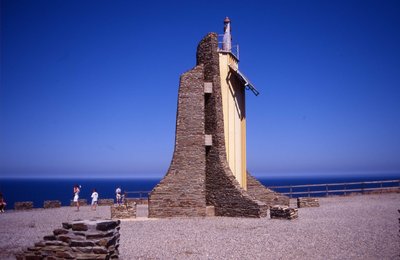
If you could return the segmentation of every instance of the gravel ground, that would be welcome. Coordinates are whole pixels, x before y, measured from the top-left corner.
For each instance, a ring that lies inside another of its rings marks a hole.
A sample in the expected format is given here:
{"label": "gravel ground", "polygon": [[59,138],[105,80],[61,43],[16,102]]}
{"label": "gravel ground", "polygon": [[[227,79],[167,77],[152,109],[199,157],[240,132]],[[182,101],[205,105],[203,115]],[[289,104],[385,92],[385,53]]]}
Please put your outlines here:
{"label": "gravel ground", "polygon": [[[400,209],[400,194],[383,194],[346,197],[321,198],[319,208],[299,208],[299,219],[289,221],[285,220],[233,218],[220,217],[202,218],[149,219],[141,217],[135,220],[124,220],[121,225],[120,255],[122,259],[400,259],[399,214],[397,210]],[[82,207],[80,212],[75,212],[74,208],[64,207],[59,209],[40,209],[23,212],[8,212],[0,215],[0,259],[11,258],[13,253],[38,241],[45,235],[51,234],[52,230],[61,226],[61,222],[77,219],[106,218],[110,217],[109,207],[99,207],[95,213],[88,207]],[[138,209],[138,214],[144,216],[146,208],[142,206]]]}
{"label": "gravel ground", "polygon": [[0,214],[0,259],[15,259],[14,254],[15,253],[42,240],[43,236],[52,234],[52,231],[57,228],[62,228],[62,222],[70,221],[78,219],[106,218],[110,218],[110,211],[109,207],[98,207],[96,211],[91,210],[90,206],[82,206],[79,212],[75,212],[75,207],[63,207],[55,209],[35,209],[27,211],[15,211],[11,210]]}

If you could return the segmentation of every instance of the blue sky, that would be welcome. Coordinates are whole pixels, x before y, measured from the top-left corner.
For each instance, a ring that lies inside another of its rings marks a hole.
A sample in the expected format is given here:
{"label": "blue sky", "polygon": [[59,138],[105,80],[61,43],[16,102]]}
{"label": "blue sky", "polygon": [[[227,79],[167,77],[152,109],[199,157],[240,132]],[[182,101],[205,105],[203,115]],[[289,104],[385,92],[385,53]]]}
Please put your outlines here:
{"label": "blue sky", "polygon": [[233,40],[240,44],[240,67],[262,94],[257,97],[248,92],[247,99],[248,169],[257,175],[320,174],[335,173],[339,174],[400,172],[400,15],[400,1],[200,1],[40,1],[1,0],[1,75],[0,98],[0,176],[93,176],[163,176],[169,166],[174,147],[177,94],[180,74],[194,67],[197,42],[209,32],[222,33],[223,19],[227,16],[231,17]]}

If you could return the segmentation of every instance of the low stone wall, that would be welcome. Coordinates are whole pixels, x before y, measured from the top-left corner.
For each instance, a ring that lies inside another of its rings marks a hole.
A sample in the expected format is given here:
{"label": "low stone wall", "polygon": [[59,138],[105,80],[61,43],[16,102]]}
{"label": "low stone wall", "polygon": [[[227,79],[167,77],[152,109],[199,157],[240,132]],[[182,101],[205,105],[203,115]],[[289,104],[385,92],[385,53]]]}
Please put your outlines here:
{"label": "low stone wall", "polygon": [[111,218],[114,219],[122,219],[135,218],[136,216],[136,204],[134,203],[126,203],[128,204],[116,205],[112,205],[111,208]]}
{"label": "low stone wall", "polygon": [[98,205],[101,206],[110,206],[114,204],[114,199],[99,199],[98,201]]}
{"label": "low stone wall", "polygon": [[247,192],[258,200],[263,202],[269,206],[270,207],[276,205],[284,205],[289,206],[290,201],[289,197],[276,192],[266,187],[259,181],[247,171]]}
{"label": "low stone wall", "polygon": [[33,208],[33,202],[31,201],[26,201],[24,202],[15,202],[14,205],[14,209],[17,210],[29,210]]}
{"label": "low stone wall", "polygon": [[[87,200],[88,199],[80,199],[78,200],[81,207],[82,206],[86,206],[88,205]],[[70,205],[71,206],[76,206],[74,201],[71,200]]]}
{"label": "low stone wall", "polygon": [[47,209],[48,208],[57,208],[61,207],[61,201],[57,200],[46,200],[48,201],[44,201],[44,203],[43,208]]}
{"label": "low stone wall", "polygon": [[16,255],[16,260],[41,259],[116,259],[120,256],[118,251],[120,234],[119,235],[120,221],[106,220],[83,220],[62,224],[63,228],[53,230],[53,235],[45,236],[42,241],[35,243],[33,247],[29,247],[24,251]]}
{"label": "low stone wall", "polygon": [[300,197],[298,198],[297,199],[297,206],[298,208],[311,207],[319,207],[319,200],[318,198],[304,197]]}
{"label": "low stone wall", "polygon": [[270,208],[270,215],[271,219],[287,219],[289,220],[298,218],[298,209],[285,206],[275,205]]}

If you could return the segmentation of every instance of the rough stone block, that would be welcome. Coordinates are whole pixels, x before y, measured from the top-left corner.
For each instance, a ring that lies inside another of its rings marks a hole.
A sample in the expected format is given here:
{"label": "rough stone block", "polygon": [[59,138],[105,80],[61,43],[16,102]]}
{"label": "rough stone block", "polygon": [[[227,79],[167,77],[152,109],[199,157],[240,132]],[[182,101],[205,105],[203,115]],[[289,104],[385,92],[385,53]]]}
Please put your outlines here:
{"label": "rough stone block", "polygon": [[31,201],[27,201],[23,202],[15,202],[14,207],[15,210],[29,210],[33,208],[33,202]]}
{"label": "rough stone block", "polygon": [[72,230],[75,231],[84,231],[88,230],[88,227],[86,223],[84,222],[76,222],[72,224]]}
{"label": "rough stone block", "polygon": [[103,231],[107,231],[115,229],[120,223],[120,221],[104,221],[99,223],[98,223],[96,227],[97,230]]}
{"label": "rough stone block", "polygon": [[56,240],[56,236],[52,235],[46,235],[48,236],[44,236],[43,239],[43,240],[48,241]]}
{"label": "rough stone block", "polygon": [[320,206],[318,198],[306,197],[300,197],[298,198],[297,199],[297,206],[298,208],[311,207],[318,207]]}
{"label": "rough stone block", "polygon": [[135,218],[136,216],[136,204],[126,204],[124,205],[115,205],[111,206],[111,218],[114,219],[120,219]]}
{"label": "rough stone block", "polygon": [[[88,199],[80,199],[78,200],[81,207],[82,206],[86,206],[88,205],[87,200]],[[70,202],[70,206],[76,206],[75,203],[75,201],[74,203],[72,199]]]}
{"label": "rough stone block", "polygon": [[289,220],[298,218],[298,210],[294,208],[289,208],[291,207],[285,206],[275,205],[270,208],[270,213],[271,219],[287,219]]}
{"label": "rough stone block", "polygon": [[55,236],[64,234],[68,234],[69,232],[68,230],[64,229],[55,229],[53,232],[53,233]]}
{"label": "rough stone block", "polygon": [[61,207],[61,201],[57,200],[46,200],[48,201],[44,201],[44,203],[43,208],[47,209],[48,208],[57,208]]}

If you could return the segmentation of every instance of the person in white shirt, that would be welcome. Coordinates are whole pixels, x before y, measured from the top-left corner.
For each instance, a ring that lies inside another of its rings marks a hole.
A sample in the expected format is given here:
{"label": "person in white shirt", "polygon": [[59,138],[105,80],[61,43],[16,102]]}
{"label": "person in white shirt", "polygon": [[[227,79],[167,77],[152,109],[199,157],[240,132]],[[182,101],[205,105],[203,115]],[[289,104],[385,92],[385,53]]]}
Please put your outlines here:
{"label": "person in white shirt", "polygon": [[122,199],[121,188],[119,187],[117,187],[116,192],[116,200],[118,205],[120,205],[122,203]]}
{"label": "person in white shirt", "polygon": [[73,200],[77,208],[77,211],[79,211],[79,206],[80,208],[79,201],[80,185],[77,185],[77,183],[74,187],[73,191],[74,195],[74,196]]}
{"label": "person in white shirt", "polygon": [[93,189],[92,195],[91,196],[92,200],[91,207],[92,205],[92,210],[96,210],[96,209],[98,202],[98,196],[99,196],[96,190],[97,189]]}

